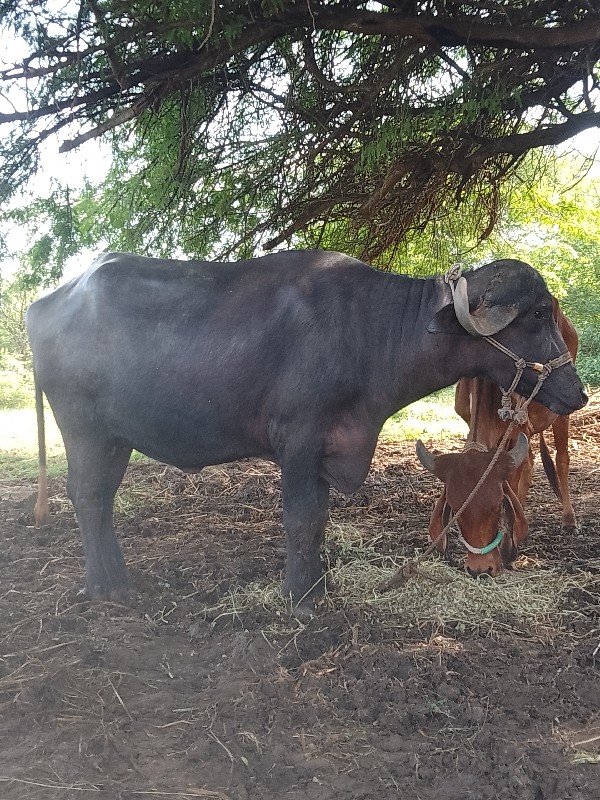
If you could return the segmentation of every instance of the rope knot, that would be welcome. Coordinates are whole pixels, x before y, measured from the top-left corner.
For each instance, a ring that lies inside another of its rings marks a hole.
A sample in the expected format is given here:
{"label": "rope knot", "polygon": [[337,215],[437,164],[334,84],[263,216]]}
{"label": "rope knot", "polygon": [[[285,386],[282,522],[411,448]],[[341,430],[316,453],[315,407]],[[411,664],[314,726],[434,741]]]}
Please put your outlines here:
{"label": "rope knot", "polygon": [[514,416],[514,412],[512,408],[503,406],[498,410],[498,415],[500,419],[504,422],[508,422],[512,420]]}
{"label": "rope knot", "polygon": [[462,267],[457,263],[455,263],[445,272],[444,277],[444,281],[449,284],[456,282],[461,275],[462,271]]}
{"label": "rope knot", "polygon": [[521,357],[519,357],[519,358],[515,360],[515,366],[518,370],[522,371],[526,368],[527,364],[527,362]]}
{"label": "rope knot", "polygon": [[527,407],[523,406],[522,408],[516,409],[513,412],[513,419],[516,424],[522,426],[528,423],[528,414]]}
{"label": "rope knot", "polygon": [[511,393],[503,390],[501,407],[497,412],[500,419],[504,422],[512,421],[516,425],[525,425],[528,421],[528,408],[529,401],[518,401],[516,408],[512,409],[512,397]]}
{"label": "rope knot", "polygon": [[513,419],[514,413],[512,407],[512,400],[511,393],[504,390],[502,390],[502,394],[501,407],[497,412],[499,417],[502,421],[507,422]]}

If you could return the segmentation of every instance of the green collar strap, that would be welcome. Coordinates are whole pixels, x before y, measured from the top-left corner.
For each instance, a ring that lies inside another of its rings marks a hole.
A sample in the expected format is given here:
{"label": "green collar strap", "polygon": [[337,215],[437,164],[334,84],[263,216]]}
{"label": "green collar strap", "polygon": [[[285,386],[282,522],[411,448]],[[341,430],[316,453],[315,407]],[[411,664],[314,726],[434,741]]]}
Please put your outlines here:
{"label": "green collar strap", "polygon": [[503,533],[500,529],[493,541],[485,547],[479,548],[474,547],[465,540],[460,533],[458,537],[461,542],[470,553],[481,555],[487,554],[492,551],[501,544],[503,537]]}

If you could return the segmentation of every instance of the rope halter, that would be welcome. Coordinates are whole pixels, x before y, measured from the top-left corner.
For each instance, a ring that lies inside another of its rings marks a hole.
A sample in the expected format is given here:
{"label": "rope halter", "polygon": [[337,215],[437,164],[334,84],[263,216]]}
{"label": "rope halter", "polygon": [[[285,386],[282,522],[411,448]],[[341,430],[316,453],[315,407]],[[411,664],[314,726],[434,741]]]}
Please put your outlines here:
{"label": "rope halter", "polygon": [[[528,406],[540,390],[544,382],[553,370],[572,362],[572,355],[567,351],[543,364],[536,362],[527,361],[518,356],[491,336],[484,338],[493,346],[514,360],[516,371],[515,376],[509,388],[505,389],[501,387],[502,395],[501,408],[497,411],[500,419],[506,422],[514,420],[517,425],[525,425],[528,420]],[[516,407],[512,409],[512,396],[526,368],[530,368],[538,373],[537,382],[528,398],[519,398],[516,402]]]}

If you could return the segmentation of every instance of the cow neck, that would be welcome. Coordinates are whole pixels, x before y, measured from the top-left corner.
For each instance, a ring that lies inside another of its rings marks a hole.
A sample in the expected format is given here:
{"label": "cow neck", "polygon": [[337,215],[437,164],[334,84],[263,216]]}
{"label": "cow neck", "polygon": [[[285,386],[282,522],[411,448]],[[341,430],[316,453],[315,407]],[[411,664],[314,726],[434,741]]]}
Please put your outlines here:
{"label": "cow neck", "polygon": [[477,391],[475,394],[475,399],[474,408],[472,414],[472,420],[471,429],[469,433],[469,438],[474,442],[479,443],[479,428],[482,399],[482,391]]}
{"label": "cow neck", "polygon": [[489,449],[495,446],[497,442],[501,437],[504,430],[504,426],[497,415],[501,402],[501,393],[499,388],[489,380],[481,378],[473,378],[471,384],[471,398],[473,398],[470,413],[469,431],[465,448],[466,449],[479,445],[482,449]]}

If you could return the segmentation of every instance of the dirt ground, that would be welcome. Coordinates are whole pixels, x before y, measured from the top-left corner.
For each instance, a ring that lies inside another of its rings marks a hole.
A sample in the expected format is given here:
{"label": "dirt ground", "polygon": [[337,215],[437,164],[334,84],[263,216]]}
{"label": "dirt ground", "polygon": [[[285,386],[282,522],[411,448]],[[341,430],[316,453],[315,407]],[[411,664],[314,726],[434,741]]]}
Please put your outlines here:
{"label": "dirt ground", "polygon": [[[240,591],[257,584],[273,585],[280,580],[284,559],[278,471],[271,465],[251,461],[207,470],[193,478],[158,464],[132,464],[120,493],[117,516],[122,544],[140,595],[135,609],[87,602],[80,594],[84,564],[76,524],[60,478],[51,482],[53,522],[36,531],[30,515],[32,482],[2,483],[0,571],[0,796],[1,800],[59,799],[204,798],[211,800],[466,800],[593,800],[600,797],[600,497],[597,491],[599,445],[594,424],[576,431],[571,484],[582,530],[568,537],[560,534],[558,505],[538,467],[528,512],[532,530],[510,581],[534,568],[587,578],[556,596],[558,613],[541,626],[520,625],[518,610],[509,608],[484,624],[469,625],[471,609],[464,607],[465,622],[444,622],[442,607],[436,619],[387,611],[369,602],[346,602],[337,589],[317,616],[306,627],[260,599],[235,606]],[[416,463],[413,444],[380,446],[367,484],[351,499],[332,494],[330,526],[354,531],[378,553],[413,555],[425,547],[428,515],[439,487]],[[331,536],[326,554],[331,564],[353,557],[339,536]]]}

